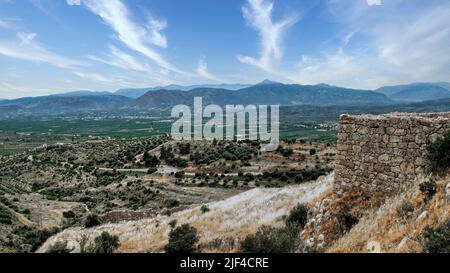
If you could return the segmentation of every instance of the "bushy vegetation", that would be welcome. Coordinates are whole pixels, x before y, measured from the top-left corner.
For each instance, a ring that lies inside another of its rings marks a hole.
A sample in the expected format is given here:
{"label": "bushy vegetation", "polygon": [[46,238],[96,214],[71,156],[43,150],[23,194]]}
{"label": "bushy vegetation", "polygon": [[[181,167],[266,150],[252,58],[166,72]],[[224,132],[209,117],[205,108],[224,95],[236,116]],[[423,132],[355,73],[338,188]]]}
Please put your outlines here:
{"label": "bushy vegetation", "polygon": [[307,222],[308,218],[309,209],[306,205],[302,204],[298,204],[297,206],[292,209],[290,213],[287,217],[285,223],[286,221],[286,226],[292,229],[296,229],[298,228],[303,229]]}
{"label": "bushy vegetation", "polygon": [[424,241],[423,245],[425,250],[430,253],[450,253],[450,219],[446,219],[448,220],[436,228],[430,228],[425,231],[424,236]]}
{"label": "bushy vegetation", "polygon": [[297,204],[285,218],[285,227],[276,227],[264,226],[259,229],[256,234],[250,235],[248,236],[241,242],[240,251],[246,253],[290,253],[296,250],[299,245],[299,240],[298,236],[300,231],[303,229],[307,222],[309,208],[303,204]]}
{"label": "bushy vegetation", "polygon": [[289,253],[294,251],[297,245],[298,240],[297,233],[286,227],[281,228],[277,228],[268,226],[263,226],[258,230],[256,234],[247,236],[241,243],[240,251],[244,253]]}
{"label": "bushy vegetation", "polygon": [[421,192],[425,194],[428,199],[431,199],[436,193],[437,189],[437,185],[435,181],[433,180],[427,180],[419,185],[419,188]]}
{"label": "bushy vegetation", "polygon": [[40,230],[30,227],[22,226],[14,229],[14,234],[20,237],[22,239],[15,244],[19,252],[34,252],[49,238],[59,232],[58,228]]}
{"label": "bushy vegetation", "polygon": [[190,159],[197,165],[207,165],[220,160],[223,159],[230,161],[240,161],[244,162],[250,160],[254,155],[258,154],[259,144],[258,142],[245,141],[243,142],[226,142],[220,141],[210,149],[203,151],[191,151]]}
{"label": "bushy vegetation", "polygon": [[91,252],[96,253],[112,253],[120,246],[119,239],[117,236],[113,236],[106,232],[103,232],[101,235],[94,239],[94,243],[91,247]]}
{"label": "bushy vegetation", "polygon": [[0,204],[0,223],[4,224],[8,224],[8,225],[12,224],[13,217],[11,213],[7,207]]}
{"label": "bushy vegetation", "polygon": [[98,215],[94,214],[89,214],[91,215],[88,215],[85,221],[84,225],[87,229],[88,228],[100,225],[100,219]]}
{"label": "bushy vegetation", "polygon": [[359,219],[346,210],[342,210],[337,213],[337,217],[340,228],[342,233],[344,233],[348,231],[355,225],[359,222]]}
{"label": "bushy vegetation", "polygon": [[283,171],[276,170],[272,172],[263,172],[263,178],[266,179],[280,180],[284,182],[290,182],[301,183],[318,179],[321,176],[328,174],[332,170],[327,168],[318,168],[314,169],[294,169]]}
{"label": "bushy vegetation", "polygon": [[53,245],[48,248],[46,252],[47,253],[59,254],[72,253],[70,252],[74,249],[69,249],[67,246],[67,241],[60,241],[62,242],[57,242]]}
{"label": "bushy vegetation", "polygon": [[143,156],[143,160],[146,166],[149,167],[153,167],[153,168],[159,165],[160,161],[156,156],[151,156],[148,151],[146,151]]}
{"label": "bushy vegetation", "polygon": [[209,212],[210,210],[208,206],[206,205],[202,205],[201,207],[201,211],[203,214]]}
{"label": "bushy vegetation", "polygon": [[409,201],[403,201],[399,207],[397,208],[397,212],[399,216],[403,218],[407,218],[410,216],[411,216],[415,209],[413,204]]}
{"label": "bushy vegetation", "polygon": [[169,234],[169,242],[164,248],[167,253],[192,253],[196,251],[196,245],[199,240],[196,229],[187,224],[180,225],[181,226],[171,230]]}
{"label": "bushy vegetation", "polygon": [[428,157],[431,163],[432,171],[438,171],[448,170],[450,167],[450,131],[445,134],[445,136],[438,139],[433,143],[428,146]]}

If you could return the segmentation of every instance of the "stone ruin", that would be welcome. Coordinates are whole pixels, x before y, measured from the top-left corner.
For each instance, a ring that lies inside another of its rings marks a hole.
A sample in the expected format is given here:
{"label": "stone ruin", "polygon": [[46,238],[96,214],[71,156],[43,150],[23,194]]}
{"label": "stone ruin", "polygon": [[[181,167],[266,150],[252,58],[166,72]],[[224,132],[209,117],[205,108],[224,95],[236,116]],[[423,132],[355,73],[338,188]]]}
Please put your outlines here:
{"label": "stone ruin", "polygon": [[340,117],[335,173],[334,192],[339,195],[344,193],[348,187],[356,187],[367,193],[374,192],[389,195],[399,192],[403,187],[420,175],[427,175],[429,168],[429,163],[427,159],[427,145],[450,130],[450,113],[416,114],[393,113],[384,115],[362,115],[358,116],[344,115]]}

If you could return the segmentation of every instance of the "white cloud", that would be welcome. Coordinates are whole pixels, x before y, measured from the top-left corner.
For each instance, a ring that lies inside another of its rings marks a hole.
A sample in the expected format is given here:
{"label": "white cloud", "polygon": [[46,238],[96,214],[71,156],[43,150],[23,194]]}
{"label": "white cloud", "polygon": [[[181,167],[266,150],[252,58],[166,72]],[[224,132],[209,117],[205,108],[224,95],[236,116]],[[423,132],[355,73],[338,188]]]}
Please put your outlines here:
{"label": "white cloud", "polygon": [[247,0],[247,2],[242,9],[244,17],[248,24],[259,33],[261,51],[259,59],[257,58],[246,56],[238,56],[238,58],[241,62],[255,66],[267,72],[271,73],[275,73],[273,66],[275,62],[280,61],[283,55],[282,46],[282,37],[285,31],[291,26],[297,22],[298,18],[296,17],[286,17],[276,23],[272,18],[273,8],[273,2],[264,0]]}
{"label": "white cloud", "polygon": [[77,71],[72,71],[74,72],[72,73],[81,78],[100,83],[116,87],[119,86],[130,86],[130,82],[128,82],[125,78],[116,76],[106,76],[96,73],[89,73]]}
{"label": "white cloud", "polygon": [[136,23],[132,20],[130,12],[121,0],[83,0],[82,3],[93,13],[101,17],[103,21],[115,31],[118,39],[131,49],[140,53],[153,61],[162,68],[179,73],[183,73],[170,63],[160,54],[151,46],[167,47],[167,42],[165,36],[159,32],[167,26],[165,22],[152,19],[147,27],[141,26]]}
{"label": "white cloud", "polygon": [[35,96],[48,94],[49,89],[47,88],[38,87],[35,85],[31,86],[20,84],[22,85],[13,84],[9,82],[0,82],[0,86],[1,96],[2,99],[10,99],[17,98],[19,93],[21,98],[22,97]]}
{"label": "white cloud", "polygon": [[382,5],[382,0],[366,0],[368,5],[370,6],[377,5]]}
{"label": "white cloud", "polygon": [[203,78],[204,78],[211,81],[220,82],[222,83],[225,82],[225,81],[216,76],[211,74],[208,70],[207,64],[204,58],[203,58],[199,60],[198,65],[196,70],[197,74]]}
{"label": "white cloud", "polygon": [[72,6],[73,5],[81,5],[81,0],[66,0],[67,4]]}
{"label": "white cloud", "polygon": [[[341,45],[335,50],[330,49],[320,55],[308,56],[303,57],[298,66],[297,71],[290,74],[289,78],[293,81],[303,83],[318,83],[322,82],[351,87],[373,89],[384,85],[388,85],[413,82],[434,81],[450,81],[450,26],[450,2],[434,2],[433,4],[420,6],[420,11],[404,13],[399,11],[415,5],[414,1],[404,1],[400,0],[383,3],[382,10],[377,11],[369,8],[364,2],[333,1],[331,6],[332,12],[342,29],[347,30],[351,34],[343,36]],[[349,47],[353,40],[359,40],[359,46]],[[351,29],[358,29],[357,33]]]}
{"label": "white cloud", "polygon": [[4,21],[0,19],[0,28],[6,28],[4,29],[9,28],[9,25]]}
{"label": "white cloud", "polygon": [[33,43],[34,38],[38,35],[35,33],[17,33],[18,38],[21,40],[21,45],[28,45],[32,43]]}
{"label": "white cloud", "polygon": [[39,63],[47,63],[63,68],[73,68],[84,65],[79,61],[64,57],[50,51],[40,44],[35,41],[36,33],[17,33],[17,37],[19,38],[20,42],[5,42],[0,41],[0,54],[13,58],[34,62]]}
{"label": "white cloud", "polygon": [[450,80],[450,15],[450,3],[446,2],[445,4],[435,6],[429,9],[425,9],[421,11],[419,16],[400,22],[396,22],[396,28],[388,28],[385,25],[377,29],[376,36],[379,54],[379,58],[395,67],[400,71],[404,71],[410,75],[413,79],[426,78],[438,80]]}
{"label": "white cloud", "polygon": [[143,72],[149,72],[147,73],[153,72],[151,68],[146,64],[140,62],[134,57],[120,50],[114,46],[109,46],[110,53],[107,59],[106,59],[92,55],[89,55],[88,58],[95,61],[104,63],[109,65],[127,70],[133,70]]}
{"label": "white cloud", "polygon": [[167,48],[167,41],[166,37],[160,32],[163,30],[167,27],[167,22],[165,19],[161,20],[150,18],[148,24],[148,28],[150,39],[154,45],[156,45],[163,48]]}

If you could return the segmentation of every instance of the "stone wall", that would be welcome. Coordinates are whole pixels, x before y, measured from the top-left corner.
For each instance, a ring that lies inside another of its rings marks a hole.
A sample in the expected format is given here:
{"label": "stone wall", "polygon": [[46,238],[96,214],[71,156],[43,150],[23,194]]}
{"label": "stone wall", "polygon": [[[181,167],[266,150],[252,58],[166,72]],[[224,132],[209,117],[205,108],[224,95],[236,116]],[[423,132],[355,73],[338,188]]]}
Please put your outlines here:
{"label": "stone wall", "polygon": [[433,141],[450,129],[450,113],[420,114],[402,114],[394,113],[385,115],[364,115],[358,116],[342,115],[340,119],[338,139],[338,152],[335,169],[335,181],[334,186],[335,193],[340,194],[344,193],[348,187],[356,187],[366,192],[375,192],[389,195],[400,191],[403,185],[414,180],[417,176],[426,174],[429,166],[427,159],[427,144]]}

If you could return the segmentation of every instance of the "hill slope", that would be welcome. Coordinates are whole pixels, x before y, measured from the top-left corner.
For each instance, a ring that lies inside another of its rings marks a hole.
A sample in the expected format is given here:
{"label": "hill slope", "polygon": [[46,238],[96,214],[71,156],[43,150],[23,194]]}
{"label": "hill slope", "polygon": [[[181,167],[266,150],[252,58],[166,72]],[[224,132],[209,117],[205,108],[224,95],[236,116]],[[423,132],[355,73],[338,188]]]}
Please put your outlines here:
{"label": "hill slope", "polygon": [[331,175],[314,182],[277,189],[265,189],[259,188],[251,190],[224,200],[208,204],[210,211],[202,214],[200,207],[195,207],[167,216],[159,216],[155,218],[116,224],[109,224],[89,229],[74,228],[66,230],[49,239],[37,252],[44,252],[57,241],[67,241],[69,247],[75,247],[75,251],[79,251],[79,241],[82,236],[86,236],[91,240],[105,231],[119,237],[121,245],[117,252],[161,252],[167,242],[170,229],[169,224],[175,218],[179,224],[188,223],[198,229],[203,251],[215,252],[220,251],[232,252],[237,250],[238,244],[238,238],[242,238],[249,234],[253,234],[261,225],[276,225],[282,223],[282,217],[287,214],[297,203],[308,203],[331,189]]}
{"label": "hill slope", "polygon": [[393,102],[383,94],[370,91],[349,89],[331,86],[321,85],[312,86],[300,85],[287,85],[276,83],[269,83],[267,84],[261,84],[235,91],[224,89],[201,88],[192,90],[187,92],[179,90],[167,90],[151,91],[127,104],[127,108],[150,108],[154,107],[165,108],[180,104],[192,105],[195,97],[203,97],[204,104],[233,105],[242,104],[269,105],[278,104],[282,106],[291,105],[309,105],[318,106],[341,105],[387,105]]}
{"label": "hill slope", "polygon": [[7,109],[6,106],[13,107],[11,106],[19,107],[24,111],[36,113],[74,112],[92,110],[106,110],[117,109],[127,103],[130,99],[126,97],[114,95],[96,95],[94,96],[48,96],[42,97],[24,98],[13,100],[8,100],[0,101],[0,105]]}
{"label": "hill slope", "polygon": [[386,95],[393,100],[397,101],[412,102],[418,102],[428,100],[434,100],[446,98],[450,98],[450,91],[444,87],[445,83],[438,84],[424,83],[418,83],[414,84],[383,87],[375,90]]}

